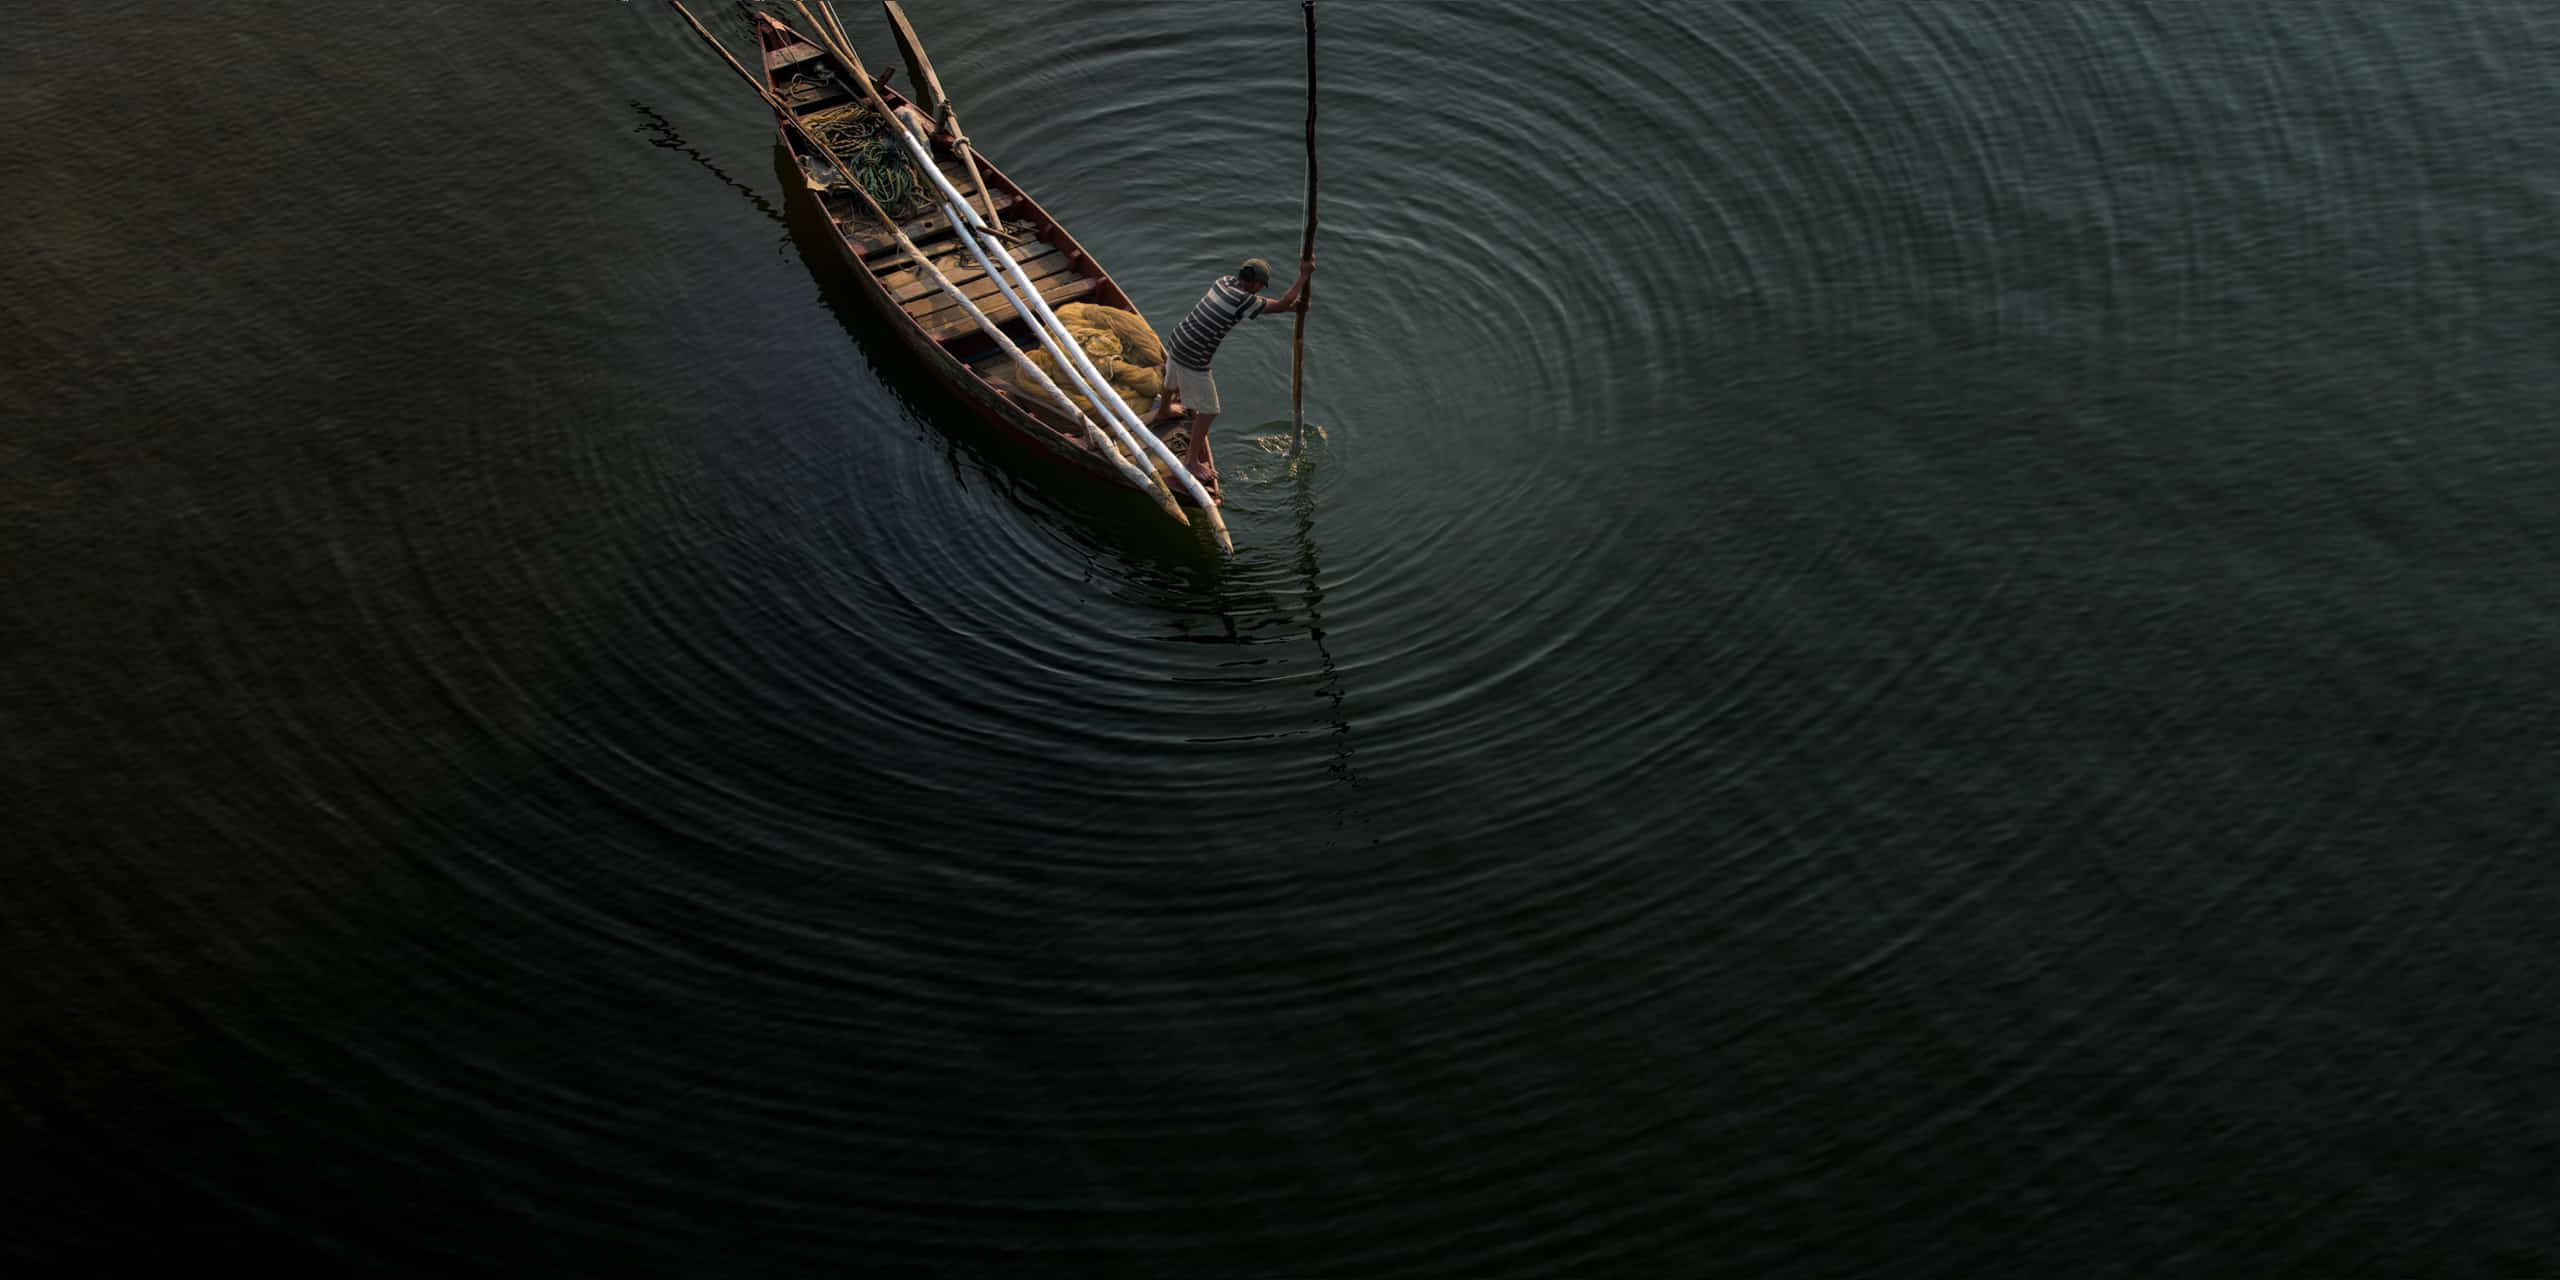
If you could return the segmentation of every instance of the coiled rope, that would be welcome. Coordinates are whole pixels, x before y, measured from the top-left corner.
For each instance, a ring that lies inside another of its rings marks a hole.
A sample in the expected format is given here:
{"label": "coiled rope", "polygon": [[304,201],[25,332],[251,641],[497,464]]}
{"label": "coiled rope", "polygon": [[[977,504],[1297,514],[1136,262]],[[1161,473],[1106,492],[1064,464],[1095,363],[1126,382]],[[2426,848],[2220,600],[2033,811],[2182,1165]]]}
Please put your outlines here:
{"label": "coiled rope", "polygon": [[[903,146],[886,132],[886,123],[878,113],[861,104],[849,104],[803,115],[801,123],[836,152],[853,171],[850,176],[895,216],[904,217],[916,207],[930,202]],[[832,77],[822,80],[796,74],[790,77],[789,89],[796,94],[804,85],[810,88],[832,88]]]}

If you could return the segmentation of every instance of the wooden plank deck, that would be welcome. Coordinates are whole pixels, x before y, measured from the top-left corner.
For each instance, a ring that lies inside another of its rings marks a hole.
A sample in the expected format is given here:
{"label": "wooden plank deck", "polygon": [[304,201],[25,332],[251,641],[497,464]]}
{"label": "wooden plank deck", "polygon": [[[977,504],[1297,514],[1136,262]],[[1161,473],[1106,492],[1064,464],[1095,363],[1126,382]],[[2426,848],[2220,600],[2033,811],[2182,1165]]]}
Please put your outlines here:
{"label": "wooden plank deck", "polygon": [[[896,249],[896,240],[884,234],[864,231],[865,227],[876,226],[858,200],[847,197],[835,197],[851,207],[839,211],[831,201],[830,210],[859,254],[867,259]],[[922,249],[924,242],[947,234],[952,224],[939,210],[901,225],[901,230]],[[999,195],[996,204],[1000,215],[1018,202],[1010,195]]]}
{"label": "wooden plank deck", "polygon": [[[918,303],[936,304],[946,295],[922,272],[909,266],[881,278],[893,299],[913,312]],[[997,284],[979,272],[973,261],[961,255],[957,260],[937,259],[933,265],[974,300],[998,293]],[[1073,270],[1064,254],[1052,246],[1041,245],[1042,252],[1016,250],[1016,258],[1026,275],[1036,283]]]}
{"label": "wooden plank deck", "polygon": [[822,57],[824,51],[818,46],[802,41],[769,51],[766,56],[767,67],[787,68]]}
{"label": "wooden plank deck", "polygon": [[[928,261],[947,275],[973,268],[974,262],[964,247],[955,239],[928,247],[920,245]],[[870,265],[875,276],[894,292],[922,278],[913,260],[902,258],[884,258]],[[1046,240],[1028,239],[1017,242],[1006,242],[1016,260],[1028,266],[1032,259],[1064,254],[1064,250]]]}
{"label": "wooden plank deck", "polygon": [[[954,337],[975,331],[975,323],[954,304],[931,313],[924,321],[927,336],[937,342],[945,342]],[[1098,289],[1100,281],[1087,277],[1067,275],[1054,278],[1052,282],[1041,286],[1040,296],[1053,307],[1083,298]],[[1014,308],[999,301],[997,306],[980,308],[991,321],[1000,324],[1014,316]]]}
{"label": "wooden plank deck", "polygon": [[[875,275],[894,300],[903,303],[931,291],[933,287],[911,260],[903,258],[885,258],[872,264]],[[923,247],[928,260],[935,269],[956,281],[965,276],[975,277],[977,271],[974,261],[955,240]],[[1055,251],[1044,244],[1012,246],[1016,257],[1030,271],[1034,257],[1044,258]]]}
{"label": "wooden plank deck", "polygon": [[[960,315],[947,294],[928,284],[920,295],[901,301],[902,309],[929,329]],[[965,277],[953,276],[952,280],[973,303],[984,309],[1003,304],[1004,294],[995,281],[974,272]],[[1025,273],[1031,276],[1034,287],[1045,290],[1077,275],[1055,259],[1042,271],[1025,263]]]}

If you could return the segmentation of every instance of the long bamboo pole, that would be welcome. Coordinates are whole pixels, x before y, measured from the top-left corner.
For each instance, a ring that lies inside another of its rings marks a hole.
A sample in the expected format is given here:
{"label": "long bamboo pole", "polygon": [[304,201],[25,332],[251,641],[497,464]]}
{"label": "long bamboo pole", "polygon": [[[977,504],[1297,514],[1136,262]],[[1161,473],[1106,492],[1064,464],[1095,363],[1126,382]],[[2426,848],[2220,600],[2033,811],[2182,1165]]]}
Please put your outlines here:
{"label": "long bamboo pole", "polygon": [[678,0],[668,1],[685,20],[759,95],[775,113],[808,140],[849,183],[875,217],[881,221],[905,255],[945,293],[1047,393],[1071,419],[1079,420],[1086,430],[1088,443],[1117,467],[1132,484],[1156,497],[1160,505],[1179,522],[1189,523],[1169,489],[1157,477],[1136,467],[1122,452],[1011,339],[924,255],[878,202],[853,176],[854,171],[763,82],[743,66]]}
{"label": "long bamboo pole", "polygon": [[[1302,0],[1306,45],[1307,93],[1305,128],[1306,174],[1304,204],[1306,217],[1300,260],[1312,258],[1318,222],[1318,170],[1316,140],[1317,99],[1316,84],[1316,43],[1315,0]],[[1288,452],[1293,457],[1302,450],[1305,422],[1303,406],[1304,340],[1308,312],[1311,308],[1312,280],[1302,286],[1292,339],[1292,436]]]}
{"label": "long bamboo pole", "polygon": [[[1016,308],[1030,322],[1045,329],[1051,347],[1063,367],[1076,367],[1093,384],[1088,398],[1108,416],[1116,416],[1142,446],[1168,467],[1173,477],[1206,516],[1222,550],[1231,554],[1234,546],[1215,498],[1115,392],[1005,247],[940,170],[929,149],[885,103],[848,40],[839,42],[831,50],[917,159],[917,167],[942,192],[945,213],[951,220],[956,233],[965,237],[970,229],[989,233],[984,245],[1012,276],[1022,293]],[[804,0],[793,0],[823,37],[832,39],[809,12]]]}

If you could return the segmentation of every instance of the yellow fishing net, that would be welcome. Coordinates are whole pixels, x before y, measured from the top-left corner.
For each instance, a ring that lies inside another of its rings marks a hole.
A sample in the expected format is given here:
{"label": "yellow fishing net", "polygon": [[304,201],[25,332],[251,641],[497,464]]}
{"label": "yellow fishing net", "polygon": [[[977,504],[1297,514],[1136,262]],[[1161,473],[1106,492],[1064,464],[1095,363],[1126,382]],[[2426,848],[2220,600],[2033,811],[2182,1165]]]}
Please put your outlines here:
{"label": "yellow fishing net", "polygon": [[[1162,386],[1163,348],[1160,339],[1137,314],[1092,303],[1073,303],[1055,308],[1060,320],[1104,376],[1138,414],[1145,415]],[[1075,382],[1062,371],[1054,354],[1045,348],[1026,352],[1086,413],[1094,410],[1084,397],[1074,391]],[[1007,367],[1005,379],[1037,404],[1048,402],[1036,382],[1018,367]]]}

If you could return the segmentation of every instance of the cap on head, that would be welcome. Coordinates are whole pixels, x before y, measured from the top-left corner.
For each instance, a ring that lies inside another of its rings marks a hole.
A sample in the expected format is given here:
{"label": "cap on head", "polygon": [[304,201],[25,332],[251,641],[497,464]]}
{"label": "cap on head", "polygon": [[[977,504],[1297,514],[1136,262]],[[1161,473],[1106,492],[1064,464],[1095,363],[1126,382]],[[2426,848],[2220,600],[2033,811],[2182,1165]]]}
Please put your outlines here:
{"label": "cap on head", "polygon": [[1256,288],[1267,286],[1271,278],[1269,264],[1264,260],[1257,257],[1244,260],[1239,266],[1236,273],[1242,283]]}

